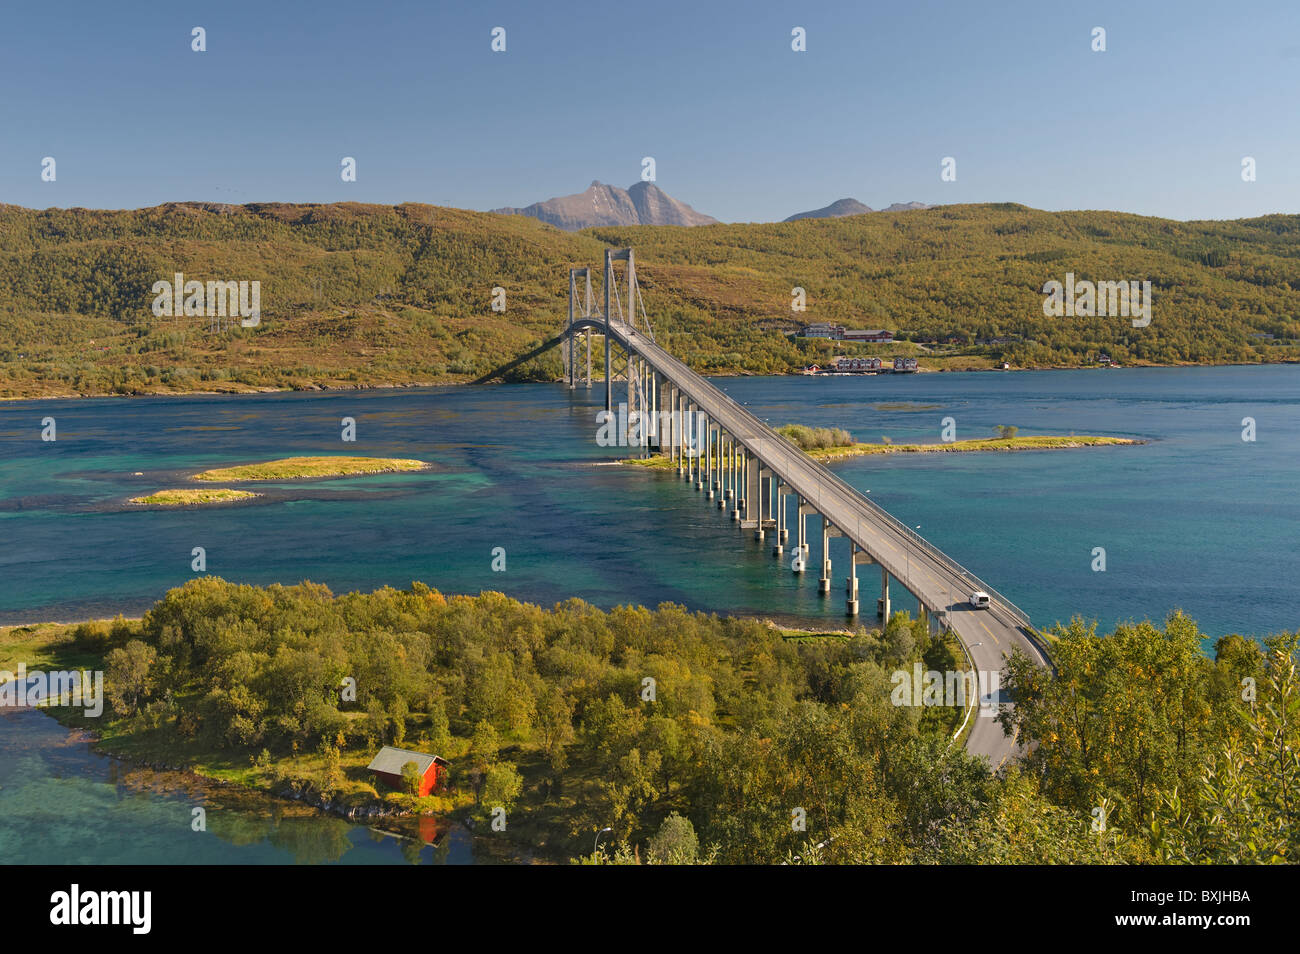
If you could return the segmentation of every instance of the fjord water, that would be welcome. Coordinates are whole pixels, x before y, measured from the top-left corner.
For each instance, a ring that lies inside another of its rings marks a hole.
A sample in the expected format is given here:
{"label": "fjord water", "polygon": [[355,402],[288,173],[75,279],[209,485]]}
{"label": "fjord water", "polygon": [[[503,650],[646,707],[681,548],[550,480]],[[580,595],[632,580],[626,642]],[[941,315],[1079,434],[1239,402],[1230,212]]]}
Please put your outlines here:
{"label": "fjord water", "polygon": [[[709,611],[775,614],[841,623],[841,588],[821,599],[812,573],[799,578],[670,473],[607,465],[626,451],[596,446],[595,412],[604,405],[602,385],[571,392],[558,384],[485,387],[17,402],[0,406],[0,623],[140,613],[164,591],[193,577],[191,549],[204,547],[209,573],[245,583],[321,581],[337,592],[422,581],[445,592],[497,591],[546,605],[575,595],[602,606],[670,601]],[[856,458],[834,465],[841,475],[1024,608],[1040,626],[1081,614],[1108,628],[1119,620],[1152,618],[1182,607],[1213,637],[1233,632],[1258,636],[1300,625],[1293,598],[1300,569],[1300,366],[718,379],[719,385],[764,420],[848,428],[858,440],[938,441],[944,418],[954,418],[957,439],[989,436],[995,424],[1016,424],[1022,434],[1099,434],[1141,438],[1146,445],[1012,453],[902,454]],[[250,503],[175,510],[142,509],[127,498],[180,484],[196,470],[286,455],[351,454],[421,458],[436,465],[426,472],[253,486],[266,495]],[[41,442],[41,419],[55,417],[57,441]],[[343,417],[356,419],[356,443],[340,441]],[[1105,548],[1106,571],[1092,571],[1096,547]],[[1246,417],[1255,420],[1256,441],[1241,439]],[[496,547],[505,549],[505,572],[492,570]],[[848,559],[833,545],[837,581]]]}
{"label": "fjord water", "polygon": [[[0,404],[0,623],[140,614],[168,588],[191,578],[192,547],[205,547],[208,573],[249,583],[319,581],[339,592],[421,581],[449,593],[490,589],[546,605],[575,595],[602,606],[670,601],[720,613],[759,613],[841,625],[845,540],[833,543],[836,583],[830,598],[816,595],[816,573],[798,576],[671,473],[603,465],[626,452],[595,443],[603,389],[553,385],[21,402]],[[1016,424],[1022,434],[1098,434],[1141,438],[1140,446],[1011,453],[890,455],[856,458],[833,465],[842,476],[1019,604],[1042,626],[1081,613],[1107,630],[1120,620],[1152,618],[1182,607],[1213,637],[1233,632],[1258,636],[1300,626],[1295,597],[1300,571],[1300,366],[807,378],[724,378],[715,382],[769,423],[846,427],[858,440],[935,441],[950,416],[958,439],[988,436],[995,424]],[[395,840],[333,817],[290,815],[271,804],[250,807],[159,782],[89,751],[87,742],[33,711],[0,711],[0,857],[43,862],[385,862],[473,860],[466,834],[455,829],[440,850]],[[210,467],[315,453],[416,457],[436,465],[426,472],[256,486],[265,496],[251,503],[184,510],[143,509],[126,501]],[[190,831],[194,804],[209,804],[209,836]],[[342,417],[356,420],[357,443],[340,441]],[[44,417],[55,417],[57,441],[39,439]],[[1092,571],[1096,547],[1106,549],[1106,571]],[[863,569],[865,606],[878,577]],[[1255,420],[1256,441],[1241,440],[1246,417]],[[496,547],[505,549],[505,572],[491,569]],[[914,609],[895,582],[895,608]]]}

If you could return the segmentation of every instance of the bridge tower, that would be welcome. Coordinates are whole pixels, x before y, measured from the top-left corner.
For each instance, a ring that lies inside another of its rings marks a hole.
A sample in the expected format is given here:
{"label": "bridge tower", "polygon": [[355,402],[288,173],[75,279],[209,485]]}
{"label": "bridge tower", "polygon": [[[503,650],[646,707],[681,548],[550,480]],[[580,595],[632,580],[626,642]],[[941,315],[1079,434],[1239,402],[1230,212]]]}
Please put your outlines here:
{"label": "bridge tower", "polygon": [[[592,319],[592,288],[590,267],[570,268],[569,283],[568,322],[566,329],[566,340],[562,349],[565,374],[570,390],[576,388],[577,370],[577,341],[572,329],[576,319]],[[587,388],[591,388],[591,330],[589,326],[584,333],[586,352],[586,367],[585,384]],[[577,280],[580,275],[585,282],[585,294],[579,300]]]}

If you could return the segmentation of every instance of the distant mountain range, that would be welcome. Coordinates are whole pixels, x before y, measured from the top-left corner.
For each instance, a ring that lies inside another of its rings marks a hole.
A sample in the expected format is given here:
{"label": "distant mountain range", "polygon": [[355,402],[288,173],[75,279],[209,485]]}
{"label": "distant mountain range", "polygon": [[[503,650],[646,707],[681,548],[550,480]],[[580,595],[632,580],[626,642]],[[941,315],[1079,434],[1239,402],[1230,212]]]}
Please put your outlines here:
{"label": "distant mountain range", "polygon": [[[843,198],[821,209],[798,213],[787,218],[783,221],[788,222],[810,218],[833,218],[870,213],[877,211],[853,198]],[[888,212],[897,212],[929,208],[926,204],[918,202],[895,203],[879,211]]]}
{"label": "distant mountain range", "polygon": [[[567,231],[574,231],[595,226],[662,225],[692,226],[718,224],[717,220],[670,196],[651,182],[640,181],[625,189],[594,181],[583,193],[553,198],[521,208],[508,207],[491,210],[498,214],[521,215],[532,217]],[[795,214],[784,220],[788,222],[808,218],[832,218],[870,213],[874,210],[852,198],[843,198],[822,209]],[[928,208],[923,202],[894,203],[881,211],[894,212]]]}
{"label": "distant mountain range", "polygon": [[530,216],[565,230],[572,231],[595,226],[624,225],[673,225],[688,226],[716,224],[718,220],[698,212],[684,203],[669,196],[651,182],[639,181],[625,190],[594,180],[587,190],[578,194],[553,198],[521,208],[510,207],[491,210],[496,213]]}

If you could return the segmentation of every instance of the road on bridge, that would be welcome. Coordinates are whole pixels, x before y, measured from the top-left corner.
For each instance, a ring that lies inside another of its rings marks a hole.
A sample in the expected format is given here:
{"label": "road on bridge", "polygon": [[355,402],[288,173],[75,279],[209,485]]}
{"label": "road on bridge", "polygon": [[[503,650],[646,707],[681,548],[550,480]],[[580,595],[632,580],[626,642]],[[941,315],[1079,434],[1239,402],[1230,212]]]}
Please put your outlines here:
{"label": "road on bridge", "polygon": [[[944,611],[949,626],[964,645],[976,672],[999,672],[1014,648],[1044,666],[1051,664],[1025,631],[1029,618],[946,555],[879,508],[865,496],[774,431],[701,376],[625,323],[614,319],[607,324],[612,338],[628,351],[637,353],[658,373],[672,382],[686,397],[776,475],[792,493],[798,494],[930,609]],[[1002,699],[986,699],[973,718],[965,748],[973,755],[986,757],[995,769],[1016,752],[1017,740],[1006,737],[994,716]],[[988,609],[974,609],[968,599],[975,590],[988,590],[994,599]],[[572,325],[572,333],[587,327],[605,333],[605,320],[584,319]]]}

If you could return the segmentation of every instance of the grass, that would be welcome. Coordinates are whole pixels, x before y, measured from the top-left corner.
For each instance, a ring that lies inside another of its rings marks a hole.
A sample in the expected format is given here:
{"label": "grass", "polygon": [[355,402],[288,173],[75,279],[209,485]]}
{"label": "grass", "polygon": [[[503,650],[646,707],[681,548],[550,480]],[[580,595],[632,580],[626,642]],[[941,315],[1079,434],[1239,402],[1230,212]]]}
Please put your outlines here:
{"label": "grass", "polygon": [[214,469],[195,474],[193,479],[208,481],[237,481],[298,479],[423,470],[429,466],[425,461],[409,459],[343,456],[321,457],[293,457],[266,462]]}
{"label": "grass", "polygon": [[811,451],[811,455],[821,460],[829,460],[841,457],[877,454],[906,453],[949,453],[1046,449],[1059,449],[1098,446],[1136,445],[1146,443],[1141,440],[1114,437],[1069,435],[1065,436],[1034,436],[1007,438],[976,439],[943,443],[909,444],[877,443],[860,443]]}
{"label": "grass", "polygon": [[247,491],[224,488],[191,488],[187,489],[169,489],[161,490],[145,496],[130,498],[131,503],[145,505],[176,506],[190,506],[217,503],[254,498],[263,495]]}
{"label": "grass", "polygon": [[656,454],[645,458],[627,458],[622,461],[623,464],[638,466],[653,469],[657,469],[668,470],[675,469],[676,465],[675,461],[670,457],[660,454]]}
{"label": "grass", "polygon": [[70,639],[70,627],[55,623],[35,624],[0,628],[0,671],[15,673],[19,663],[24,663],[28,670],[54,670],[74,668],[78,664],[69,657]]}

